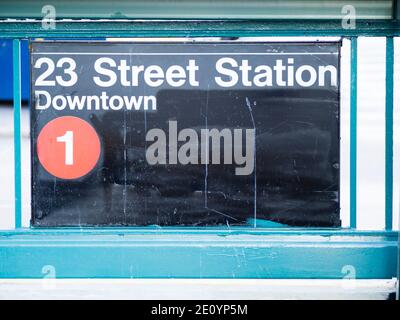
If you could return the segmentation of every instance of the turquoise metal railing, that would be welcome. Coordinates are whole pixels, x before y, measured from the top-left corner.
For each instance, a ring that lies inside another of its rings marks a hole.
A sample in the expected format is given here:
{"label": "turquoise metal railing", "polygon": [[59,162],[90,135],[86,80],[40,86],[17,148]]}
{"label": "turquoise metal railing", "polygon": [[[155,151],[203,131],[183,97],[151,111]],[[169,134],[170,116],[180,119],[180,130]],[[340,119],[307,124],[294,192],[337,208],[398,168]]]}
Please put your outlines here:
{"label": "turquoise metal railing", "polygon": [[[354,6],[357,10],[357,16],[361,19],[392,19],[393,0],[288,0],[284,1],[280,0],[217,0],[211,1],[207,0],[175,1],[152,0],[142,1],[117,0],[117,1],[99,0],[95,3],[76,0],[52,0],[50,4],[57,9],[57,18],[62,19],[172,19],[284,19],[314,20],[329,19],[342,19],[342,8],[346,6]],[[42,7],[45,3],[39,1],[19,0],[3,0],[0,4],[0,18],[42,18]]]}
{"label": "turquoise metal railing", "polygon": [[[392,230],[393,204],[392,198],[393,188],[393,71],[394,57],[393,36],[387,37],[386,54],[386,155],[386,164],[385,179],[386,183],[385,200],[386,205],[385,216],[385,230]],[[21,70],[20,51],[21,45],[19,39],[15,39],[13,43],[13,73],[14,115],[14,149],[15,177],[15,228],[21,228],[22,224],[21,171]],[[351,37],[351,76],[350,83],[351,97],[350,107],[351,111],[350,130],[350,227],[356,230],[357,224],[357,185],[356,181],[357,177],[357,37]]]}
{"label": "turquoise metal railing", "polygon": [[355,229],[357,226],[357,214],[356,216],[357,208],[357,180],[357,129],[356,131],[357,125],[357,38],[352,36],[351,41],[351,56],[350,60],[351,68],[350,91],[350,227]]}
{"label": "turquoise metal railing", "polygon": [[22,227],[22,196],[21,187],[22,183],[21,178],[21,45],[19,39],[15,39],[13,42],[13,86],[14,108],[14,159],[15,177],[14,181],[15,185],[15,228],[17,229]]}
{"label": "turquoise metal railing", "polygon": [[[0,277],[41,277],[41,265],[50,264],[57,266],[57,277],[218,277],[317,278],[342,278],[341,266],[348,264],[358,266],[358,278],[390,278],[396,276],[398,233],[392,232],[393,152],[393,36],[400,36],[399,22],[388,20],[371,22],[359,21],[355,30],[341,28],[340,21],[272,21],[180,22],[157,21],[139,22],[58,22],[56,30],[45,30],[41,28],[40,21],[29,23],[24,22],[0,23],[0,37],[13,38],[14,148],[15,180],[15,231],[0,231]],[[235,228],[228,229],[164,228],[145,228],[111,229],[105,228],[38,230],[22,227],[21,134],[21,81],[20,40],[38,37],[51,38],[127,37],[264,36],[343,36],[351,39],[350,118],[350,230],[295,229],[279,230]],[[385,231],[377,232],[357,231],[357,70],[357,38],[362,35],[387,36],[386,58],[386,167],[385,176],[386,190]]]}
{"label": "turquoise metal railing", "polygon": [[385,192],[386,196],[385,211],[385,230],[392,230],[393,224],[393,153],[393,101],[394,97],[393,93],[394,89],[393,75],[394,69],[394,47],[393,36],[388,36],[386,43],[386,99],[385,103],[386,107],[385,111],[386,113],[386,126],[385,149],[386,153],[385,156],[386,160],[385,181]]}

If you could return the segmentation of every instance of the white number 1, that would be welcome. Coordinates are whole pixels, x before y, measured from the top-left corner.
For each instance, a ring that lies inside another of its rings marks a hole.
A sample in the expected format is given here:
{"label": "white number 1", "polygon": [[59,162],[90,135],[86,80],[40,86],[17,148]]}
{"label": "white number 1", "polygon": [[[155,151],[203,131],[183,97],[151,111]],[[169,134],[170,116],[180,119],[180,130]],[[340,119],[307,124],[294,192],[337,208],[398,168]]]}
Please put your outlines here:
{"label": "white number 1", "polygon": [[73,165],[74,161],[73,160],[73,131],[66,131],[66,132],[63,136],[57,137],[57,142],[64,142],[65,144],[65,165]]}

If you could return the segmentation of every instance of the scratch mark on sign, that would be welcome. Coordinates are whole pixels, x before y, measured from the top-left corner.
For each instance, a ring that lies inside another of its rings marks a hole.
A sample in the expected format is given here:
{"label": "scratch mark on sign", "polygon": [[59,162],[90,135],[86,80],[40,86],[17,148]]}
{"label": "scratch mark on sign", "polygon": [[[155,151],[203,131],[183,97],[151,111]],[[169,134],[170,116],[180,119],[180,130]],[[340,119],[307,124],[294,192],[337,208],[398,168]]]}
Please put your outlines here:
{"label": "scratch mark on sign", "polygon": [[254,150],[254,156],[253,160],[254,164],[254,226],[256,229],[257,225],[257,177],[256,158],[256,125],[254,119],[251,105],[250,101],[247,96],[246,99],[246,105],[250,113],[252,123],[254,131],[254,142],[253,146]]}
{"label": "scratch mark on sign", "polygon": [[206,140],[206,149],[205,147],[206,157],[205,169],[204,190],[204,205],[207,210],[208,208],[208,163],[209,155],[208,136],[208,114],[209,94],[209,86],[208,84],[207,91],[206,99],[205,114],[205,128],[207,133]]}

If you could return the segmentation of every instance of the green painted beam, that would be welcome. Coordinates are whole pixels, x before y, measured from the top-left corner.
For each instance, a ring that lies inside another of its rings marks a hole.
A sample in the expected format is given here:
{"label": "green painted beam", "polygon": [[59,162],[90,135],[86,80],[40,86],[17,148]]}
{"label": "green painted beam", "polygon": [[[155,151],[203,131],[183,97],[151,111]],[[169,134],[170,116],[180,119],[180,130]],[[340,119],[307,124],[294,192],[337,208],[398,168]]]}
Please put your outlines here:
{"label": "green painted beam", "polygon": [[21,171],[21,93],[22,89],[21,84],[21,44],[19,39],[14,39],[13,42],[13,107],[14,133],[14,166],[15,170],[14,177],[15,206],[15,228],[21,228],[22,224],[22,208],[21,204],[22,200]]}
{"label": "green painted beam", "polygon": [[60,230],[33,230],[0,232],[0,278],[44,278],[50,269],[57,278],[230,278],[343,279],[349,270],[355,271],[355,279],[389,279],[396,276],[397,268],[397,248],[398,234],[393,232],[382,232],[368,233],[328,231],[323,235],[311,232],[300,235],[298,231],[288,231],[284,234],[261,231],[257,233],[239,234],[226,230],[216,230],[210,233],[193,231],[188,233],[182,233],[172,230],[168,233],[155,229],[150,231],[129,229],[123,230]]}
{"label": "green painted beam", "polygon": [[393,0],[335,0],[250,0],[246,1],[238,0],[174,0],[148,0],[144,1],[120,0],[113,1],[103,0],[92,1],[72,0],[38,0],[34,1],[24,0],[2,0],[0,4],[0,18],[40,18],[49,13],[49,4],[55,9],[57,19],[71,18],[76,19],[200,19],[341,19],[345,14],[347,6],[354,8],[358,19],[391,19],[393,14]]}
{"label": "green painted beam", "polygon": [[308,21],[303,21],[227,21],[130,21],[108,22],[102,21],[80,22],[57,22],[54,29],[45,29],[39,21],[16,22],[16,21],[0,22],[0,38],[94,38],[117,37],[192,37],[197,36],[208,37],[272,36],[358,36],[362,35],[369,36],[391,36],[400,35],[400,21],[384,21],[366,22],[358,21],[355,29],[343,29],[340,21]]}
{"label": "green painted beam", "polygon": [[386,120],[385,125],[385,162],[386,160],[385,171],[385,226],[386,230],[391,230],[393,226],[393,154],[393,129],[394,99],[394,41],[393,37],[387,37],[386,42],[386,75],[385,116]]}
{"label": "green painted beam", "polygon": [[354,36],[351,40],[351,58],[350,95],[350,227],[356,230],[357,224],[357,88],[358,48],[358,38]]}
{"label": "green painted beam", "polygon": [[387,230],[373,231],[357,230],[342,228],[290,228],[279,228],[275,229],[267,228],[252,228],[240,226],[191,227],[159,226],[136,227],[87,227],[81,228],[73,227],[51,228],[23,228],[8,230],[0,230],[0,240],[17,236],[43,236],[45,237],[57,235],[71,236],[76,235],[147,235],[158,234],[167,235],[171,234],[198,235],[216,235],[220,237],[224,237],[234,235],[275,236],[305,236],[334,237],[342,237],[342,239],[366,239],[369,237],[382,237],[391,241],[398,238],[398,232]]}

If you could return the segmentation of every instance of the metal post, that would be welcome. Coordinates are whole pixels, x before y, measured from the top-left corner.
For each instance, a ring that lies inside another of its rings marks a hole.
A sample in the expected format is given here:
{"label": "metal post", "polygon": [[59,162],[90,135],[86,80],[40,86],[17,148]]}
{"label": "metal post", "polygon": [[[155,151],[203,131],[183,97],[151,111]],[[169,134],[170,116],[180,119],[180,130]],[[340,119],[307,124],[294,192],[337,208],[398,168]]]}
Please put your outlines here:
{"label": "metal post", "polygon": [[21,192],[21,53],[20,55],[21,48],[20,39],[13,39],[13,83],[14,115],[14,163],[15,177],[14,181],[15,185],[15,228],[17,229],[22,227]]}
{"label": "metal post", "polygon": [[357,37],[353,37],[351,40],[351,75],[350,84],[351,88],[350,109],[350,227],[355,229],[357,224],[356,214],[357,212]]}
{"label": "metal post", "polygon": [[385,181],[385,195],[386,193],[385,202],[385,230],[392,230],[393,210],[393,97],[393,83],[394,61],[394,52],[393,37],[389,36],[386,41],[386,99],[385,103],[386,107],[386,120],[385,155],[386,160]]}

